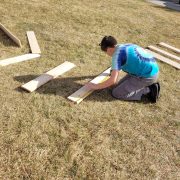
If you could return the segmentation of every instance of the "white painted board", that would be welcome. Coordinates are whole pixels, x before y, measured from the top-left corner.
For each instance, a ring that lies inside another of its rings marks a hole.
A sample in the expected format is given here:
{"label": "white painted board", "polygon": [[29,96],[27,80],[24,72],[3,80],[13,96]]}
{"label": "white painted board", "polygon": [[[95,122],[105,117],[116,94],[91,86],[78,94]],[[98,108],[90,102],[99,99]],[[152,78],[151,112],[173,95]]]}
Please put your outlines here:
{"label": "white painted board", "polygon": [[71,69],[75,67],[76,66],[72,63],[67,61],[66,62],[47,72],[25,84],[21,86],[21,87],[29,92],[33,92],[34,91],[41,86],[51,80],[63,74]]}
{"label": "white painted board", "polygon": [[[94,91],[89,89],[85,86],[84,86],[82,87],[78,90],[68,97],[68,99],[78,104],[89,95]],[[103,81],[108,79],[109,77],[111,68],[109,68],[106,70],[101,74],[89,82],[91,82],[97,84],[103,82]]]}
{"label": "white painted board", "polygon": [[14,57],[2,60],[0,60],[0,66],[6,66],[11,64],[15,64],[16,63],[25,61],[40,57],[40,55],[38,54],[25,54],[23,55]]}
{"label": "white painted board", "polygon": [[31,50],[32,53],[36,54],[40,54],[41,52],[40,48],[38,43],[34,32],[32,31],[27,31],[27,35],[29,43]]}

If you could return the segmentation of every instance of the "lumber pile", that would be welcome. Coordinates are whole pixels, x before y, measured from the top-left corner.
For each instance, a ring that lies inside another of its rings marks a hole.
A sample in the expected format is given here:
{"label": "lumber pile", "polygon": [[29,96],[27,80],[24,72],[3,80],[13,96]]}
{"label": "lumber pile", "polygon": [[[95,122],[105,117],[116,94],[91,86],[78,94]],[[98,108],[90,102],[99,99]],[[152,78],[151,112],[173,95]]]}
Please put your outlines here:
{"label": "lumber pile", "polygon": [[[166,50],[164,50],[156,46],[151,45],[147,47],[146,51],[148,51],[150,53],[158,60],[168,64],[178,69],[180,69],[180,62],[179,64],[180,58],[180,49],[177,48],[167,44],[163,42],[161,42],[157,45],[164,48],[166,48]],[[174,52],[178,55],[173,54],[171,53]]]}

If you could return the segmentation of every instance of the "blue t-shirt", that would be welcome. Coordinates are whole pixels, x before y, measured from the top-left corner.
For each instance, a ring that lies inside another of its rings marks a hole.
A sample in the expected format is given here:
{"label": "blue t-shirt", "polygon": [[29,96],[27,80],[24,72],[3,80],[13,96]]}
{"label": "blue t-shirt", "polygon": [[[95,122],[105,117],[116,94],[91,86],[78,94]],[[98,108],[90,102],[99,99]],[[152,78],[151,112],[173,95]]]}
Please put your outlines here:
{"label": "blue t-shirt", "polygon": [[142,48],[134,44],[118,44],[112,57],[112,70],[122,70],[128,73],[139,77],[143,77],[147,78],[151,77],[155,75],[159,72],[159,68],[157,63],[156,63],[155,59],[151,54],[147,52]]}

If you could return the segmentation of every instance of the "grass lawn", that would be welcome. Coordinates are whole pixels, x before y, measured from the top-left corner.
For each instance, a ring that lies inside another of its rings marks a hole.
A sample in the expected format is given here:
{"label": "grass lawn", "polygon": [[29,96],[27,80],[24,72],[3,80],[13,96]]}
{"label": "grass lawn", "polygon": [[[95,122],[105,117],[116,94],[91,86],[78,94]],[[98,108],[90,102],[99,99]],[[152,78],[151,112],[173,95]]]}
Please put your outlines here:
{"label": "grass lawn", "polygon": [[[11,179],[26,179],[69,180],[73,179],[96,180],[127,180],[131,179],[144,180],[177,180],[180,175],[178,171],[180,164],[180,148],[179,144],[180,134],[180,113],[179,109],[180,101],[180,75],[178,70],[166,64],[159,62],[160,70],[161,97],[157,104],[118,101],[113,99],[106,90],[95,92],[77,106],[67,100],[68,96],[78,89],[86,82],[109,67],[111,63],[110,58],[101,52],[98,45],[104,35],[112,35],[118,39],[119,43],[135,43],[144,47],[157,44],[162,41],[180,48],[180,16],[179,12],[159,7],[142,0],[128,0],[124,1],[110,0],[42,0],[0,0],[0,22],[22,40],[23,48],[19,48],[0,31],[0,60],[30,52],[26,36],[26,31],[33,30],[36,35],[42,51],[41,58],[28,61],[0,68],[0,179],[4,180]],[[20,89],[19,86],[62,63],[67,60],[78,66],[60,77],[48,83],[33,93],[28,93]]]}

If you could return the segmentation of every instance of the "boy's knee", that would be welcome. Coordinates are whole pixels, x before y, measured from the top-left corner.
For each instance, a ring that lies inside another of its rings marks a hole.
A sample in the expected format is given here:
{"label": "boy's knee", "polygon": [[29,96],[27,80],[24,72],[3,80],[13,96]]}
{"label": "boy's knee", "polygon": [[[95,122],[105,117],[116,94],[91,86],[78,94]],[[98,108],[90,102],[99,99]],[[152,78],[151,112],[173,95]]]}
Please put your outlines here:
{"label": "boy's knee", "polygon": [[124,99],[122,94],[116,89],[113,89],[111,93],[112,96],[117,99]]}
{"label": "boy's knee", "polygon": [[120,90],[117,88],[116,88],[112,90],[111,94],[114,98],[122,100],[130,100],[133,95],[134,97],[134,92],[129,92],[125,91],[125,88],[124,90]]}

